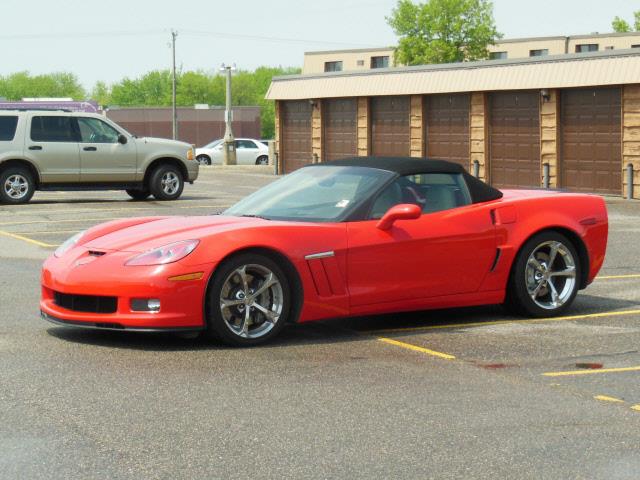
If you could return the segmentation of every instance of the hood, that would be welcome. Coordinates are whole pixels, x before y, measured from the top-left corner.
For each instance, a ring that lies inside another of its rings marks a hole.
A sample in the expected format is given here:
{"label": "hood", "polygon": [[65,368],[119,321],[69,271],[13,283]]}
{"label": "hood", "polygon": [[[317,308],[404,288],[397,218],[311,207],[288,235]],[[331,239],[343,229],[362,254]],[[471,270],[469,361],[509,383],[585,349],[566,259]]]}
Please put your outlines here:
{"label": "hood", "polygon": [[182,148],[183,147],[187,149],[192,148],[192,145],[181,141],[163,138],[149,137],[141,137],[136,139],[139,142],[143,142],[149,144],[170,146],[175,147],[177,146]]}
{"label": "hood", "polygon": [[200,239],[204,237],[247,226],[265,222],[263,219],[244,217],[214,216],[170,217],[126,227],[109,233],[89,241],[81,246],[90,250],[105,251],[125,251],[135,253],[140,253],[175,242],[183,240]]}

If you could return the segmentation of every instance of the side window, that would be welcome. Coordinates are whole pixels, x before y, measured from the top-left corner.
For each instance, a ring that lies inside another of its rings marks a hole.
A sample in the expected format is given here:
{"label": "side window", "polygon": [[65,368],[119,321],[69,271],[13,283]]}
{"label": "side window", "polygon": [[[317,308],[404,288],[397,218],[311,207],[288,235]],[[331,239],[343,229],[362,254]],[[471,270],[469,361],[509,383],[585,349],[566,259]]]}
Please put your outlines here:
{"label": "side window", "polygon": [[77,119],[82,143],[117,143],[119,134],[114,128],[99,119],[87,117],[80,117]]}
{"label": "side window", "polygon": [[370,215],[370,219],[380,219],[388,209],[397,204],[415,204],[421,207],[423,213],[429,213],[446,210],[470,204],[471,200],[468,189],[461,174],[453,173],[426,173],[400,177],[382,191],[374,203]]}
{"label": "side window", "polygon": [[253,142],[248,140],[237,140],[236,143],[236,148],[239,149],[257,148]]}
{"label": "side window", "polygon": [[0,116],[0,141],[11,141],[14,139],[16,131],[18,120],[18,116]]}
{"label": "side window", "polygon": [[31,130],[30,135],[32,141],[41,142],[78,142],[72,121],[72,117],[64,116],[33,116],[31,123]]}

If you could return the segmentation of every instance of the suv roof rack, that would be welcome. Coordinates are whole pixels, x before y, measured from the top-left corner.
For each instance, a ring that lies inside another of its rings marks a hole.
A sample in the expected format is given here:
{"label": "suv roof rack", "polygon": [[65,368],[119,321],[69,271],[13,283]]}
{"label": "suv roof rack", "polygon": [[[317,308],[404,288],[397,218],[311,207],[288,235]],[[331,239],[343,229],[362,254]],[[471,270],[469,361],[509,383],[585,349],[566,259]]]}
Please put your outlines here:
{"label": "suv roof rack", "polygon": [[62,112],[73,113],[73,111],[69,109],[59,108],[36,108],[32,107],[26,108],[22,108],[4,107],[0,106],[0,111],[18,111],[22,112],[31,111],[57,111]]}

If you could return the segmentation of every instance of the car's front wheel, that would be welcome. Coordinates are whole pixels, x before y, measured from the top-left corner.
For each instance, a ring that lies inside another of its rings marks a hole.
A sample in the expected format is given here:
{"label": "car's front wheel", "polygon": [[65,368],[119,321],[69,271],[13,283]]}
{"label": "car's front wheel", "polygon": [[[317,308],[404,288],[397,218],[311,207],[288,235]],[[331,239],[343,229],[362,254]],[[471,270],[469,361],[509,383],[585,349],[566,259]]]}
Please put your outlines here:
{"label": "car's front wheel", "polygon": [[196,158],[200,165],[211,165],[211,159],[206,155],[198,155]]}
{"label": "car's front wheel", "polygon": [[150,190],[156,199],[164,201],[167,200],[174,200],[180,197],[184,187],[184,180],[181,172],[175,165],[166,164],[159,167],[152,173],[149,184]]}
{"label": "car's front wheel", "polygon": [[31,174],[27,169],[20,166],[15,166],[4,169],[0,174],[0,201],[3,203],[16,204],[27,203],[32,197],[35,191],[35,183]]}
{"label": "car's front wheel", "polygon": [[266,156],[261,156],[256,159],[256,165],[268,165],[268,157]]}
{"label": "car's front wheel", "polygon": [[232,346],[250,346],[263,343],[277,335],[290,317],[291,295],[289,283],[284,271],[271,258],[257,254],[241,254],[226,261],[218,268],[209,286],[206,310],[207,316],[207,330],[210,336]]}
{"label": "car's front wheel", "polygon": [[579,289],[581,274],[579,257],[575,247],[567,237],[557,232],[549,231],[537,234],[525,243],[518,253],[509,281],[507,295],[507,305],[518,313],[535,317],[555,316],[564,312],[572,303]]}

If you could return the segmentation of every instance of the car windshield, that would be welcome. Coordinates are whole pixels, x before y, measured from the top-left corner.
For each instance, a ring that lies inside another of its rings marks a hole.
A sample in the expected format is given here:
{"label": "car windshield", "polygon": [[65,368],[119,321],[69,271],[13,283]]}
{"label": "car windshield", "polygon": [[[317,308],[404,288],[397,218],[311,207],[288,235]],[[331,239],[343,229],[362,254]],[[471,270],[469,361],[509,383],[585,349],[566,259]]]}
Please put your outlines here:
{"label": "car windshield", "polygon": [[201,148],[205,148],[210,149],[215,147],[221,143],[222,143],[223,140],[222,139],[218,139],[211,142],[203,147]]}
{"label": "car windshield", "polygon": [[362,167],[315,166],[298,170],[263,188],[226,210],[223,214],[231,216],[253,216],[276,220],[287,220],[317,222],[337,222],[343,220],[356,208],[370,197],[374,191],[391,179],[395,174],[387,171]]}

